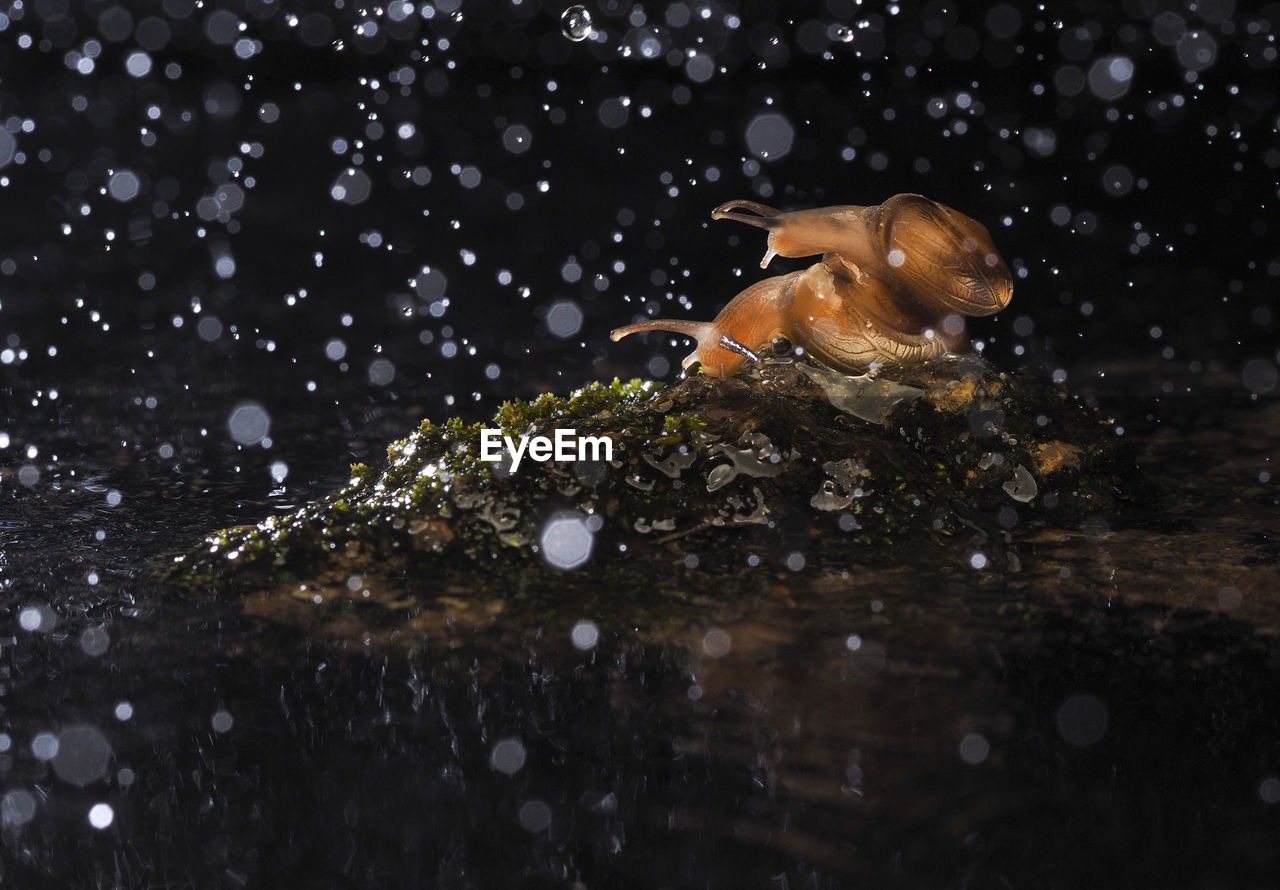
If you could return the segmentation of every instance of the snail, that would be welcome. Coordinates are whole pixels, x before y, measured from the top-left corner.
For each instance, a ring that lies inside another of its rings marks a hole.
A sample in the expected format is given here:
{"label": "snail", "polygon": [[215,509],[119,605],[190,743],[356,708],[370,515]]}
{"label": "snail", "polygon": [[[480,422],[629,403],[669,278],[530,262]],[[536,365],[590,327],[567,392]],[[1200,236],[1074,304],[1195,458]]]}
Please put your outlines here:
{"label": "snail", "polygon": [[1012,279],[986,228],[974,219],[918,194],[897,194],[878,206],[839,206],[784,212],[750,200],[733,200],[714,209],[713,218],[739,221],[769,231],[762,269],[776,256],[801,257],[822,254],[821,261],[803,270],[759,281],[738,294],[710,323],[657,318],[612,330],[613,342],[639,331],[664,330],[694,338],[698,346],[682,362],[684,369],[698,361],[706,374],[725,379],[776,338],[786,338],[835,370],[858,375],[875,366],[919,364],[968,347],[963,316],[992,315],[1006,307],[1012,296]]}

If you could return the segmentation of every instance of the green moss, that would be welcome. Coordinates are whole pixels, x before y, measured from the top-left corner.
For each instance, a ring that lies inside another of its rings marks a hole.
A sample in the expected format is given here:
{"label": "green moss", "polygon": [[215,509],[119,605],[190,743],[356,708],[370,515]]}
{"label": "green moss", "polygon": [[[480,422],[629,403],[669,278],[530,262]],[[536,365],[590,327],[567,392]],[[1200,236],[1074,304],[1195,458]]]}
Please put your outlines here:
{"label": "green moss", "polygon": [[[220,531],[178,565],[190,580],[226,573],[251,586],[270,587],[307,579],[319,586],[332,582],[343,598],[347,578],[376,579],[389,590],[402,588],[405,573],[473,589],[483,579],[513,593],[554,571],[536,548],[548,520],[559,513],[594,518],[593,557],[586,567],[561,579],[610,588],[638,572],[655,580],[662,571],[681,571],[686,553],[730,571],[745,571],[744,546],[767,555],[801,547],[809,552],[808,570],[918,558],[923,549],[971,548],[976,537],[994,551],[1003,537],[995,518],[1003,506],[1050,521],[1069,520],[1108,503],[1124,474],[1105,421],[1042,377],[1002,375],[972,364],[922,370],[901,380],[923,394],[872,423],[836,409],[825,390],[794,364],[763,364],[729,381],[692,377],[670,387],[643,380],[592,384],[570,394],[504,403],[489,424],[423,421],[410,435],[389,445],[384,468],[353,464],[349,483],[332,497],[255,527]],[[613,461],[556,464],[525,460],[515,474],[480,458],[480,432],[488,426],[512,438],[572,427],[581,435],[610,435]],[[1033,473],[1039,493],[1028,502],[1015,501],[1007,491],[1017,466]],[[1049,470],[1042,449],[1060,461]]]}

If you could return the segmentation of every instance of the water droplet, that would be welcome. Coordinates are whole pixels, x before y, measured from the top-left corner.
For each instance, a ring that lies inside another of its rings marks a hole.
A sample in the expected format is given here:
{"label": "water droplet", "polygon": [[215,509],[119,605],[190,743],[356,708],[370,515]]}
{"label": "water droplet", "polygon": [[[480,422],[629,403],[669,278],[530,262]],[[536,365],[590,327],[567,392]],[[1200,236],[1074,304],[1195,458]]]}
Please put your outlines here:
{"label": "water droplet", "polygon": [[98,626],[85,629],[80,636],[79,641],[80,647],[85,654],[92,656],[101,656],[109,649],[110,637],[105,627]]}
{"label": "water droplet", "polygon": [[254,444],[261,441],[269,434],[270,424],[270,416],[261,404],[254,402],[245,402],[236,406],[229,416],[227,425],[233,440],[242,445]]}
{"label": "water droplet", "polygon": [[579,42],[589,38],[593,32],[593,23],[589,11],[582,5],[572,5],[564,10],[560,20],[563,34],[572,41]]}
{"label": "water droplet", "polygon": [[959,746],[959,752],[962,760],[971,765],[976,765],[986,760],[990,750],[990,745],[983,735],[975,732],[964,736]]}
{"label": "water droplet", "polygon": [[594,622],[584,619],[575,624],[571,632],[571,638],[574,646],[582,651],[590,650],[596,646],[599,638],[599,628]]}
{"label": "water droplet", "polygon": [[38,760],[46,762],[53,760],[58,753],[59,743],[57,736],[49,732],[39,732],[33,738],[30,746],[33,756]]}
{"label": "water droplet", "polygon": [[46,604],[34,604],[23,607],[19,613],[18,619],[19,625],[23,630],[30,632],[48,633],[56,627],[58,620],[57,615]]}
{"label": "water droplet", "polygon": [[1003,491],[1016,501],[1023,503],[1027,503],[1034,499],[1038,493],[1038,487],[1034,476],[1020,465],[1014,467],[1014,474],[1013,478],[1003,483],[1002,487]]}
{"label": "water droplet", "polygon": [[378,386],[385,386],[392,382],[396,373],[395,365],[389,360],[384,358],[374,360],[368,367],[368,378],[371,383]]}
{"label": "water droplet", "polygon": [[141,188],[141,183],[137,174],[130,170],[120,170],[112,175],[108,183],[108,190],[112,198],[122,203],[132,200],[138,196]]}
{"label": "water droplet", "polygon": [[570,300],[559,300],[549,308],[547,316],[547,324],[551,333],[560,338],[566,338],[575,335],[581,328],[583,321],[583,313],[580,307],[574,302]]}
{"label": "water droplet", "polygon": [[566,570],[577,568],[587,562],[591,554],[594,536],[584,519],[575,515],[556,517],[546,525],[541,535],[540,540],[543,556],[554,567]]}
{"label": "water droplet", "polygon": [[1265,804],[1272,805],[1280,802],[1280,780],[1273,776],[1269,776],[1260,783],[1258,790],[1259,796]]}
{"label": "water droplet", "polygon": [[26,824],[34,817],[37,805],[34,796],[25,790],[17,790],[6,793],[0,801],[0,819],[6,826],[20,826]]}
{"label": "water droplet", "polygon": [[126,70],[132,77],[141,78],[149,74],[152,68],[152,59],[146,52],[140,51],[134,51],[127,56],[125,63]]}
{"label": "water droplet", "polygon": [[512,124],[505,129],[502,134],[502,142],[505,149],[512,154],[522,154],[530,148],[532,143],[532,134],[528,127],[521,124]]}
{"label": "water droplet", "polygon": [[1090,91],[1098,98],[1108,102],[1115,101],[1123,97],[1129,91],[1134,74],[1135,66],[1132,60],[1124,56],[1116,56],[1099,59],[1092,64],[1087,75],[1087,82]]}
{"label": "water droplet", "polygon": [[97,803],[89,810],[88,819],[91,825],[96,829],[102,830],[110,826],[114,819],[114,812],[111,806],[105,803]]}
{"label": "water droplet", "polygon": [[552,812],[549,806],[542,800],[530,800],[523,804],[518,813],[519,822],[524,829],[535,834],[545,830],[550,826],[552,819]]}
{"label": "water droplet", "polygon": [[53,770],[60,779],[76,786],[83,787],[101,779],[106,773],[112,750],[110,743],[96,727],[89,725],[81,725],[65,728],[58,738],[57,750],[52,759]]}
{"label": "water droplet", "polygon": [[504,738],[495,743],[490,756],[490,764],[493,769],[508,775],[513,775],[521,770],[525,764],[526,758],[526,751],[521,741],[515,738]]}
{"label": "water droplet", "polygon": [[788,119],[781,114],[774,112],[765,112],[754,117],[748,125],[745,132],[745,141],[750,152],[758,158],[771,161],[776,161],[786,156],[791,150],[795,133],[794,127]]}
{"label": "water droplet", "polygon": [[1218,47],[1215,39],[1208,31],[1190,31],[1177,39],[1175,50],[1179,62],[1190,71],[1201,71],[1213,65],[1216,60]]}
{"label": "water droplet", "polygon": [[366,172],[353,167],[344,170],[330,188],[330,196],[335,200],[351,205],[360,204],[368,198],[372,190],[372,181]]}
{"label": "water droplet", "polygon": [[702,649],[708,656],[718,659],[728,654],[731,648],[731,638],[729,633],[719,628],[713,628],[704,635],[702,642]]}
{"label": "water droplet", "polygon": [[225,733],[231,730],[234,724],[234,717],[224,709],[220,709],[211,716],[211,725],[215,732],[221,733]]}

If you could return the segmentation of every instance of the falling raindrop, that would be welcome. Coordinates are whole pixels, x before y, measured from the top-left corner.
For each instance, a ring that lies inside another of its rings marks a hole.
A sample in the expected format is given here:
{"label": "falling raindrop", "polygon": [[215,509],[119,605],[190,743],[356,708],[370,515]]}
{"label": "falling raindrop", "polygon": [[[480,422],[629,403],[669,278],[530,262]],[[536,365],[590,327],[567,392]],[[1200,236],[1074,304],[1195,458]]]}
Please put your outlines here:
{"label": "falling raindrop", "polygon": [[560,20],[562,32],[566,37],[575,42],[580,42],[590,37],[593,32],[593,23],[589,11],[582,5],[572,5],[564,10]]}

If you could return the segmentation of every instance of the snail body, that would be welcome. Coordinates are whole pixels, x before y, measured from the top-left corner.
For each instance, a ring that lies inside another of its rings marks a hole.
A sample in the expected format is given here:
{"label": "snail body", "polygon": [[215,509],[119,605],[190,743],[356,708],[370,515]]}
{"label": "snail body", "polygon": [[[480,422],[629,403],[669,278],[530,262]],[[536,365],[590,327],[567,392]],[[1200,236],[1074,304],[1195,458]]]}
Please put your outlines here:
{"label": "snail body", "polygon": [[621,327],[610,334],[614,341],[639,331],[664,330],[695,338],[698,345],[682,362],[685,369],[697,361],[708,375],[724,378],[736,372],[746,359],[781,336],[801,347],[828,366],[845,373],[863,373],[874,364],[897,365],[923,363],[967,347],[963,316],[991,315],[1006,307],[1012,296],[1012,279],[986,228],[972,218],[917,194],[897,194],[879,206],[840,206],[783,212],[749,200],[731,201],[715,209],[712,218],[737,220],[769,231],[762,269],[776,256],[801,257],[822,254],[822,259],[807,269],[759,281],[741,292],[710,322],[656,319]]}

